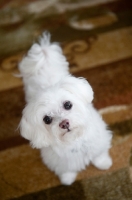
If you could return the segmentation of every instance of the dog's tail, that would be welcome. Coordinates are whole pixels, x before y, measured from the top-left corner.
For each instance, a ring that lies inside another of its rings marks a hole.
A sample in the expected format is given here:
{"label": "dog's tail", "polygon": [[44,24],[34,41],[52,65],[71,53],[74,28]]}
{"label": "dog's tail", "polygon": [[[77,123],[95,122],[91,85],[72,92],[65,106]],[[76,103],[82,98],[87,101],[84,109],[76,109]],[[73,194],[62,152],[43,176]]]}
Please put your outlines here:
{"label": "dog's tail", "polygon": [[37,74],[42,74],[46,72],[48,76],[48,70],[53,71],[51,70],[56,71],[56,73],[63,71],[68,71],[68,62],[67,62],[65,57],[62,52],[62,50],[58,43],[51,43],[50,40],[51,35],[47,32],[44,32],[39,40],[39,43],[37,43],[33,44],[27,54],[20,63],[19,66],[19,70],[21,74],[22,77],[33,76]]}

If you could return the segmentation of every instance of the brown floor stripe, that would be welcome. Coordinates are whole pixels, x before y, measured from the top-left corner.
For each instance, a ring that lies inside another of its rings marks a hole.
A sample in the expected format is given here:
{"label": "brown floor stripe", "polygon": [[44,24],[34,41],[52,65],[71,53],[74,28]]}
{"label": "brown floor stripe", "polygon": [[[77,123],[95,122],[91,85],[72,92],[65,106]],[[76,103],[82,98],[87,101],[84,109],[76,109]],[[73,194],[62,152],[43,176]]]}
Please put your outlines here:
{"label": "brown floor stripe", "polygon": [[93,88],[95,94],[94,97],[94,103],[95,105],[98,109],[112,105],[126,104],[130,104],[132,103],[131,98],[132,100],[132,58],[130,58],[106,65],[105,65],[101,67],[88,70],[85,70],[78,73],[75,73],[76,76],[84,77],[89,81]]}
{"label": "brown floor stripe", "polygon": [[[127,168],[126,168],[110,174],[104,175],[103,177],[99,177],[87,180],[82,180],[84,181],[74,183],[73,185],[69,187],[65,186],[60,186],[46,190],[41,191],[36,193],[33,193],[16,199],[19,200],[38,200],[42,199],[47,200],[62,200],[60,199],[67,200],[74,200],[72,199],[81,200],[131,200],[132,194],[132,184],[129,179],[128,170]],[[15,199],[14,198],[11,200],[16,200]]]}
{"label": "brown floor stripe", "polygon": [[12,148],[20,145],[27,144],[30,142],[26,140],[20,136],[17,136],[3,140],[0,141],[0,151],[2,151],[6,149]]}
{"label": "brown floor stripe", "polygon": [[[23,196],[19,198],[18,197],[17,200],[42,200],[40,199],[45,200],[74,200],[74,199],[77,200],[85,200],[85,196],[83,188],[81,183],[79,182],[74,183],[72,186],[68,187],[70,186],[62,186],[54,187],[50,189],[46,190],[31,194]],[[14,200],[16,199],[16,198],[14,199],[14,198],[10,200]]]}

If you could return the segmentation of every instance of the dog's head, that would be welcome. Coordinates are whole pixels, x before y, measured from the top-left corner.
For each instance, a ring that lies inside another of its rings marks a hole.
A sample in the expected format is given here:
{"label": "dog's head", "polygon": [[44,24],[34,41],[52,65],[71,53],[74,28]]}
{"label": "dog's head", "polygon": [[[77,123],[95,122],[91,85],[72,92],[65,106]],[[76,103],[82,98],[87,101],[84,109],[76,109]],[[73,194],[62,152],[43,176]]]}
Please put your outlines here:
{"label": "dog's head", "polygon": [[90,104],[93,99],[93,92],[91,87],[87,81],[81,78],[77,78],[69,76],[55,85],[44,90],[41,94],[37,94],[36,98],[27,104],[27,105],[23,111],[23,115],[20,124],[21,135],[30,141],[33,147],[40,148],[61,143],[65,144],[69,144],[77,138],[83,134],[89,119],[90,114],[88,111],[88,104]]}

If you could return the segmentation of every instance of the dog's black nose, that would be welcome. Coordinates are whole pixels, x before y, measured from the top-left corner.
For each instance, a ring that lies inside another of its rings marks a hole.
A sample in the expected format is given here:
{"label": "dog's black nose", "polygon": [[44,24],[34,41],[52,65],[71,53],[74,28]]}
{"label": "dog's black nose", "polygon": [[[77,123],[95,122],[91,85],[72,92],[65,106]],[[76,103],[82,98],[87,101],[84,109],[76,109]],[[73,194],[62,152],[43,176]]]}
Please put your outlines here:
{"label": "dog's black nose", "polygon": [[70,125],[68,120],[66,120],[68,119],[64,120],[58,125],[63,129],[69,129],[69,127]]}

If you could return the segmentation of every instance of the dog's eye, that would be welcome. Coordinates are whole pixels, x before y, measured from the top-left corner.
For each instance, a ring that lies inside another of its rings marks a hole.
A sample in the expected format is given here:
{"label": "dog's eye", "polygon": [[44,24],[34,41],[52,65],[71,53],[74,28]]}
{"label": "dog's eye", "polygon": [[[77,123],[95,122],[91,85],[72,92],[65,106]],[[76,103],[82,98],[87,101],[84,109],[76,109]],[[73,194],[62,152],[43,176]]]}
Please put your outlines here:
{"label": "dog's eye", "polygon": [[63,104],[65,105],[63,105],[66,110],[70,110],[72,107],[72,103],[69,101],[67,101]]}
{"label": "dog's eye", "polygon": [[43,120],[45,123],[46,124],[51,124],[52,122],[52,117],[46,115],[43,119]]}

